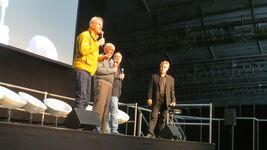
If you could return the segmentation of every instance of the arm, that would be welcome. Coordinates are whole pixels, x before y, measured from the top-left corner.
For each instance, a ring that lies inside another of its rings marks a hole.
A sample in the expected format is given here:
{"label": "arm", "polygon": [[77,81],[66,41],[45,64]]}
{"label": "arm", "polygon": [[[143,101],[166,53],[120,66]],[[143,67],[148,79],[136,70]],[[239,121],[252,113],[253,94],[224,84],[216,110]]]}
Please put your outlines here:
{"label": "arm", "polygon": [[[102,75],[114,74],[116,71],[116,69],[115,68],[108,65],[106,65],[110,67],[105,67],[105,63],[107,62],[103,61],[101,62],[99,62],[98,65],[97,70],[97,74]],[[111,63],[112,65],[114,64],[112,63]]]}
{"label": "arm", "polygon": [[171,80],[172,78],[172,83],[170,89],[171,105],[170,103],[171,106],[175,106],[176,104],[175,90],[175,81],[172,77]]}
{"label": "arm", "polygon": [[115,75],[115,79],[118,80],[123,80],[125,76],[124,73],[122,73],[120,68],[118,67],[117,71]]}
{"label": "arm", "polygon": [[148,91],[148,96],[147,94],[148,97],[147,104],[151,106],[152,105],[152,101],[153,89],[153,82],[154,84],[153,75],[149,84]]}
{"label": "arm", "polygon": [[115,75],[115,79],[116,79],[120,80],[120,76],[121,72],[119,68],[118,67],[116,74]]}
{"label": "arm", "polygon": [[91,42],[92,42],[88,35],[86,35],[86,32],[84,32],[80,34],[77,38],[77,49],[78,53],[82,56],[85,56],[89,54],[90,53],[92,53],[92,47]]}
{"label": "arm", "polygon": [[105,60],[109,60],[111,56],[107,54],[108,55],[98,55],[98,62],[101,62]]}
{"label": "arm", "polygon": [[148,99],[152,99],[153,91],[153,86],[154,82],[153,75],[149,84],[148,91],[148,96],[147,94]]}
{"label": "arm", "polygon": [[101,62],[105,60],[105,57],[102,55],[98,55],[98,62]]}

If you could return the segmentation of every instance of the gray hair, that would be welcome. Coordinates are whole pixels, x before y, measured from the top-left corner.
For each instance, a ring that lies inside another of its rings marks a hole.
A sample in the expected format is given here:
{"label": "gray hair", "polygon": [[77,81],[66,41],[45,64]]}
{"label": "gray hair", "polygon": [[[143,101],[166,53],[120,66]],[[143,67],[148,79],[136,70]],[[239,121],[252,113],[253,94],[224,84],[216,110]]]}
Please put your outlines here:
{"label": "gray hair", "polygon": [[114,55],[114,57],[119,56],[123,57],[121,56],[123,55],[119,52],[116,52]]}
{"label": "gray hair", "polygon": [[97,20],[100,20],[103,24],[103,19],[100,17],[94,16],[94,18],[93,16],[89,22],[89,26],[90,25]]}
{"label": "gray hair", "polygon": [[110,43],[106,43],[104,47],[104,49],[107,47],[113,47],[115,51],[115,47],[114,44]]}

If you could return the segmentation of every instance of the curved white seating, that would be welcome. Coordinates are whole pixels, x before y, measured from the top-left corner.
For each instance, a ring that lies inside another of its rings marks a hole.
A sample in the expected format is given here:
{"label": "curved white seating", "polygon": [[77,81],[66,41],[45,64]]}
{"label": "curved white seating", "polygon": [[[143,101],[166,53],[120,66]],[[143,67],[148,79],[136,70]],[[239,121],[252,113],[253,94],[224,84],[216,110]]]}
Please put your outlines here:
{"label": "curved white seating", "polygon": [[94,106],[88,105],[86,108],[87,111],[92,111],[93,107]]}
{"label": "curved white seating", "polygon": [[2,86],[0,86],[0,90],[2,94],[2,98],[0,100],[0,105],[1,105],[6,108],[11,109],[12,109],[18,108],[23,106],[28,102],[26,101],[19,96],[18,94],[11,90]]}
{"label": "curved white seating", "polygon": [[0,101],[2,99],[4,95],[3,94],[0,90]]}
{"label": "curved white seating", "polygon": [[17,93],[21,96],[21,98],[25,100],[26,102],[27,100],[27,104],[22,107],[22,108],[31,113],[43,113],[47,108],[47,106],[45,104],[35,97],[32,96],[32,95],[22,92]]}
{"label": "curved white seating", "polygon": [[128,121],[129,119],[129,115],[122,111],[123,110],[118,110],[118,123],[121,124],[122,124]]}
{"label": "curved white seating", "polygon": [[[122,111],[123,110],[118,110],[118,123],[121,124],[122,124],[128,121],[129,119],[129,115]],[[86,108],[86,110],[91,111],[92,111],[92,108],[94,108],[90,105],[89,104]]]}
{"label": "curved white seating", "polygon": [[48,98],[44,100],[44,102],[47,106],[48,107],[47,112],[54,116],[59,117],[65,117],[72,111],[72,107],[68,104],[60,100],[52,98]]}

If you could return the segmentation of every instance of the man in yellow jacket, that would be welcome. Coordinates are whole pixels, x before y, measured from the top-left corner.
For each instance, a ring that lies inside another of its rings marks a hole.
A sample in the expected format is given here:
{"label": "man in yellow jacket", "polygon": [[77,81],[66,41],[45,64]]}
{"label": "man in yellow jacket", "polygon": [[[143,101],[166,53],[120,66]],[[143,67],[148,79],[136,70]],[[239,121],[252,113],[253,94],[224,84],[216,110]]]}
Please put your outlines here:
{"label": "man in yellow jacket", "polygon": [[105,44],[105,40],[102,36],[99,40],[99,36],[104,33],[103,32],[102,30],[103,26],[103,19],[100,17],[94,17],[90,20],[89,24],[89,28],[88,30],[83,32],[77,37],[76,44],[76,52],[73,64],[73,72],[75,80],[75,96],[76,102],[75,107],[82,108],[80,109],[85,109],[89,103],[90,102],[91,92],[91,79],[94,75],[97,69],[97,67],[98,61],[102,61],[105,59],[107,59],[111,57],[107,55],[101,56],[99,54],[99,46],[101,46]]}

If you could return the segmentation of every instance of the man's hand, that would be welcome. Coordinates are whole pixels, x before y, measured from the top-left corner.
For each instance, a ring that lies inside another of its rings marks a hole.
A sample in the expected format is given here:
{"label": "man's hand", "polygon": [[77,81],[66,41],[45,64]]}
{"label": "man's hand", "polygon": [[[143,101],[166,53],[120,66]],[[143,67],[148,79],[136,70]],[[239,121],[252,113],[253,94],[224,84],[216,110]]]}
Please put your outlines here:
{"label": "man's hand", "polygon": [[171,102],[170,105],[172,107],[176,106],[176,102]]}
{"label": "man's hand", "polygon": [[147,102],[147,103],[150,107],[152,104],[152,99],[148,99]]}
{"label": "man's hand", "polygon": [[105,38],[101,38],[98,42],[98,44],[99,46],[103,46],[105,43]]}
{"label": "man's hand", "polygon": [[119,77],[122,81],[123,80],[125,76],[124,74],[120,74]]}
{"label": "man's hand", "polygon": [[108,60],[113,56],[109,54],[105,54],[107,55],[103,55],[103,59]]}

